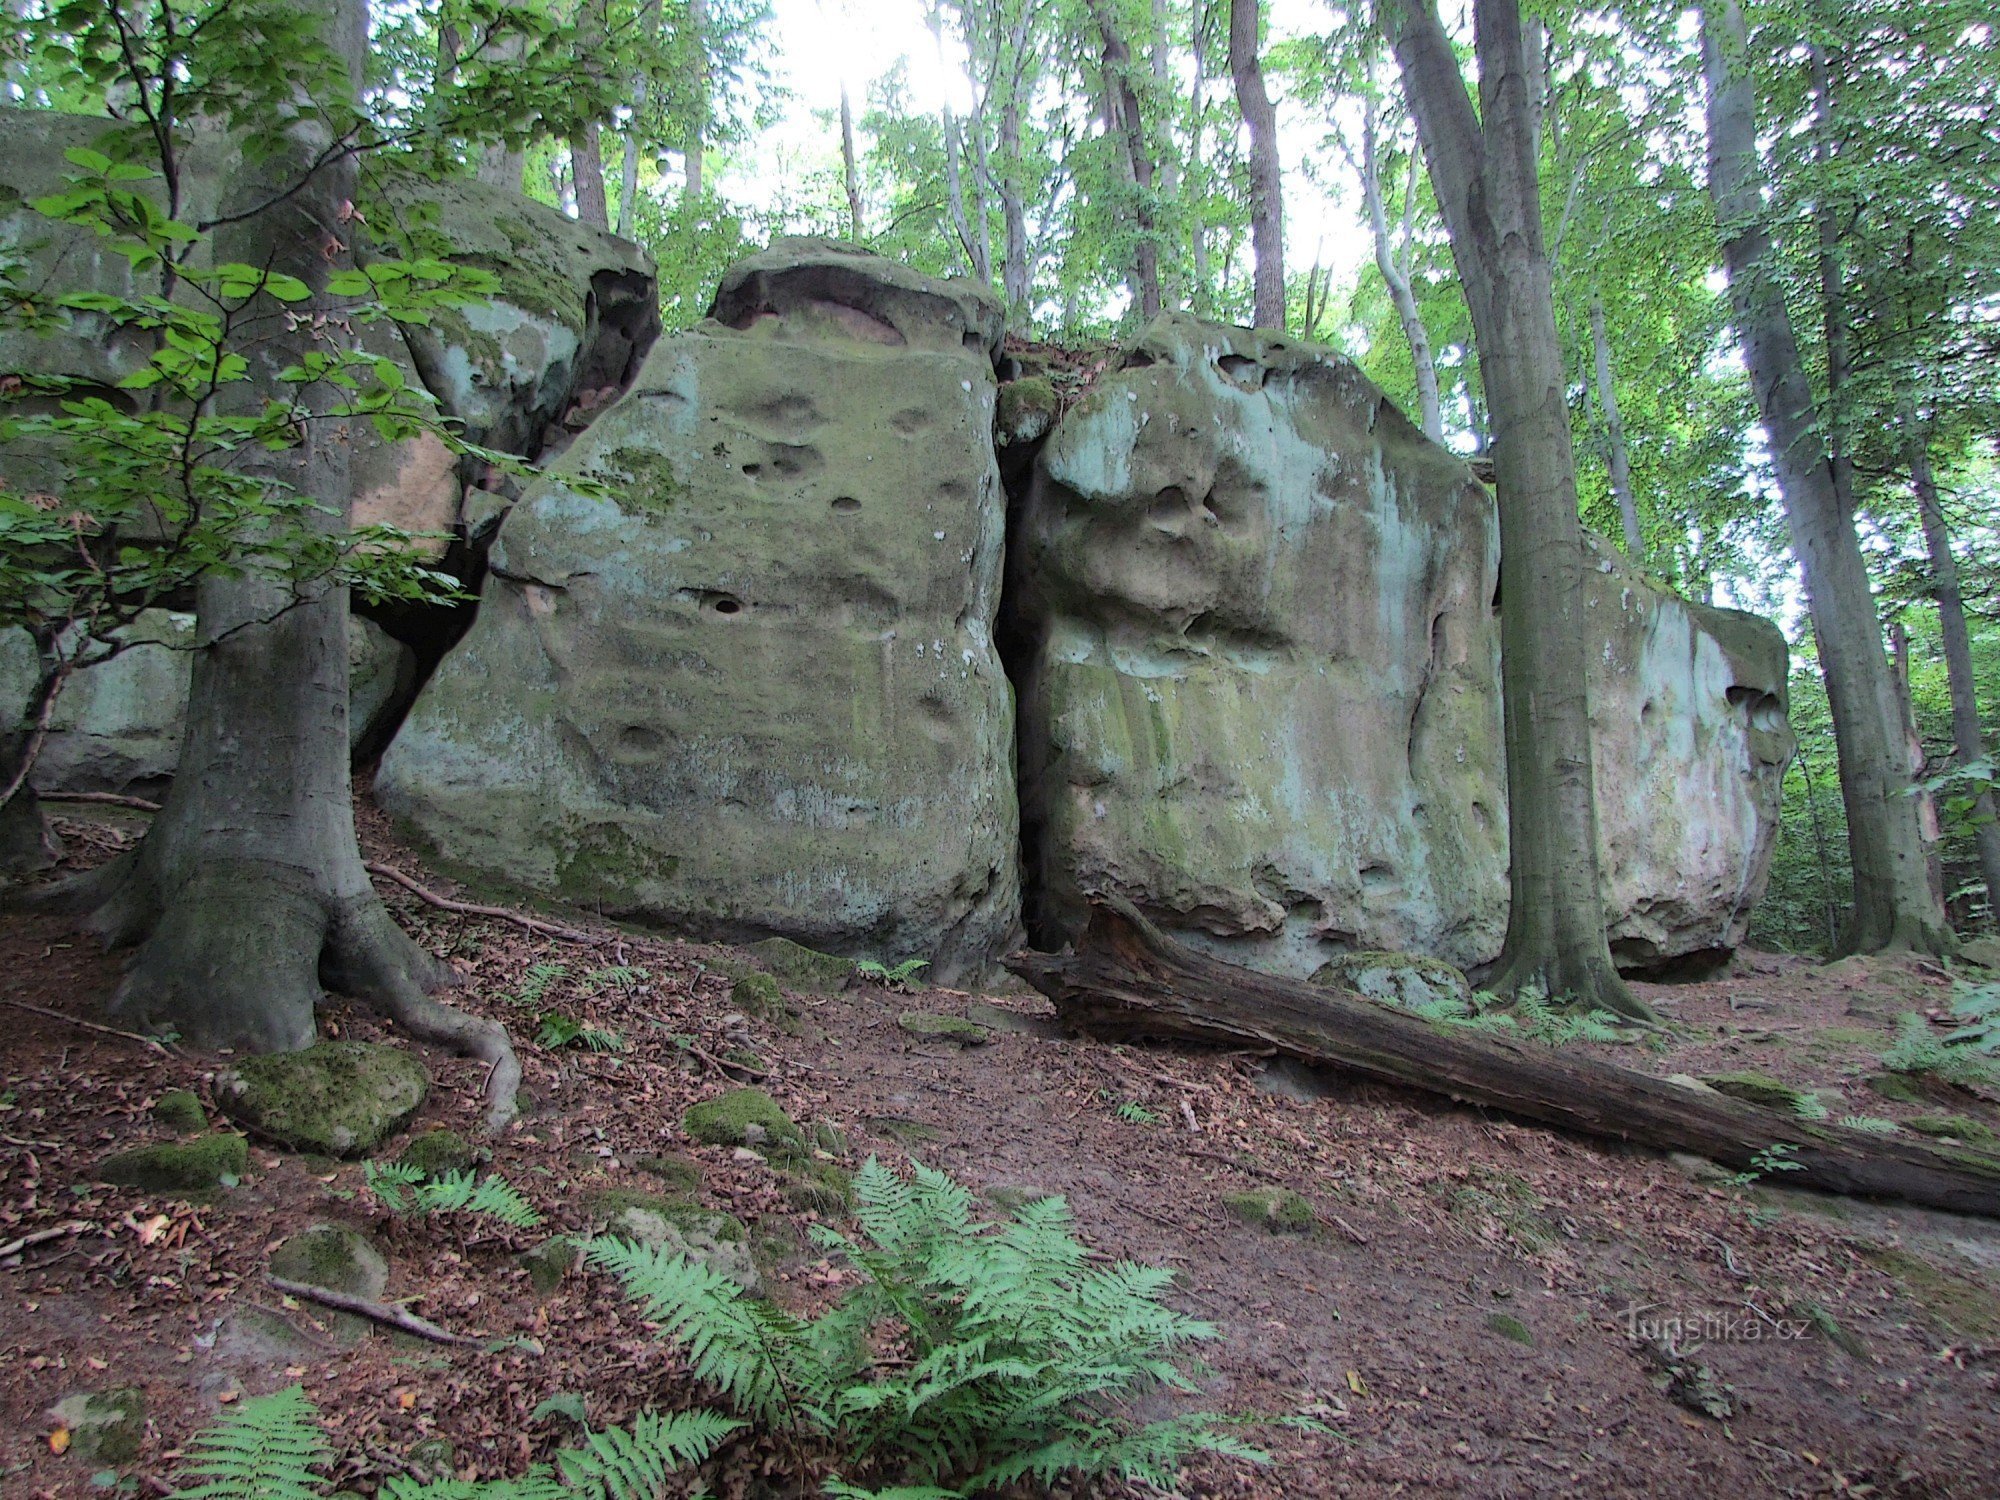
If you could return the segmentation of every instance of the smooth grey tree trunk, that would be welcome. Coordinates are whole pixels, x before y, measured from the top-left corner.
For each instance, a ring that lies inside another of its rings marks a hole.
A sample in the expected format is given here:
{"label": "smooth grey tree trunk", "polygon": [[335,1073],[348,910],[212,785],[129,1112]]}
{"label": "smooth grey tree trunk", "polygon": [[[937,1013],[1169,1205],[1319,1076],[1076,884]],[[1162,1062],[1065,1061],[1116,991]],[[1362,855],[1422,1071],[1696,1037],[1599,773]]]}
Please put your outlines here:
{"label": "smooth grey tree trunk", "polygon": [[[512,1115],[519,1068],[502,1027],[443,1007],[424,993],[448,981],[448,971],[398,928],[373,891],[357,847],[348,779],[346,593],[323,584],[300,586],[270,572],[203,579],[197,594],[197,633],[182,754],[169,797],[137,850],[58,891],[54,903],[88,911],[90,924],[112,944],[135,948],[113,1009],[143,1022],[170,1023],[197,1045],[260,1053],[310,1045],[323,985],[371,1001],[417,1037],[454,1046],[490,1062],[488,1123],[496,1128]],[[349,263],[341,212],[356,192],[353,159],[309,170],[332,138],[322,112],[303,99],[272,156],[244,160],[229,186],[225,205],[274,205],[217,235],[216,256],[295,276],[312,288],[317,310],[333,311],[324,291],[330,273]],[[256,454],[243,468],[260,478],[344,506],[349,493],[346,423],[326,415],[339,393],[323,389],[310,394],[297,448]],[[253,403],[282,388],[276,374],[313,351],[320,319],[299,319],[269,300],[254,308],[239,343],[253,375],[241,399]],[[329,0],[328,31],[358,78],[367,29],[364,0]]]}
{"label": "smooth grey tree trunk", "polygon": [[1650,1019],[1652,1011],[1627,990],[1609,955],[1600,873],[1587,678],[1584,560],[1561,350],[1554,319],[1551,273],[1543,239],[1538,178],[1539,108],[1517,0],[1478,0],[1473,9],[1480,98],[1476,113],[1433,0],[1388,0],[1381,13],[1397,57],[1472,316],[1492,419],[1501,534],[1502,660],[1511,847],[1509,924],[1496,984],[1503,992],[1539,988],[1554,997]]}
{"label": "smooth grey tree trunk", "polygon": [[[518,192],[523,190],[526,155],[525,150],[497,143],[483,147],[476,171],[477,180],[484,184],[502,187]],[[525,56],[525,40],[518,32],[496,36],[489,43],[486,50],[489,59],[496,62],[517,62]]]}
{"label": "smooth grey tree trunk", "polygon": [[708,95],[711,73],[708,58],[708,0],[688,0],[687,22],[695,40],[696,56],[693,85],[697,101],[695,120],[683,149],[683,203],[691,205],[699,202],[704,192],[704,142],[709,103]]}
{"label": "smooth grey tree trunk", "polygon": [[1738,335],[1777,473],[1793,545],[1803,575],[1835,730],[1853,873],[1853,904],[1839,946],[1848,953],[1901,949],[1944,954],[1956,947],[1943,912],[1931,891],[1908,770],[1900,741],[1894,690],[1877,620],[1874,597],[1850,509],[1843,502],[1781,287],[1775,253],[1763,216],[1763,174],[1756,137],[1755,94],[1747,58],[1747,29],[1738,0],[1713,0],[1703,8],[1702,41],[1707,98],[1709,187],[1719,227]]}
{"label": "smooth grey tree trunk", "polygon": [[1598,400],[1604,414],[1610,485],[1618,507],[1628,556],[1643,565],[1647,551],[1634,496],[1627,443],[1613,375],[1612,353],[1602,296],[1593,291],[1589,307]]}
{"label": "smooth grey tree trunk", "polygon": [[847,87],[844,79],[840,86],[839,109],[843,166],[843,182],[849,214],[849,237],[859,243],[863,237],[863,218],[851,105]]}
{"label": "smooth grey tree trunk", "polygon": [[571,174],[579,221],[609,231],[610,223],[602,156],[600,125],[592,120],[570,142]]}
{"label": "smooth grey tree trunk", "polygon": [[1108,0],[1091,0],[1090,9],[1100,35],[1106,126],[1120,140],[1125,176],[1135,195],[1135,231],[1129,281],[1143,321],[1156,318],[1162,309],[1156,217],[1153,202],[1155,164],[1147,141],[1144,115],[1129,73],[1133,65],[1130,49]]}
{"label": "smooth grey tree trunk", "polygon": [[[1442,442],[1444,434],[1436,369],[1428,332],[1415,298],[1407,266],[1401,263],[1389,227],[1381,187],[1377,108],[1372,95],[1363,100],[1363,146],[1361,168],[1364,202],[1369,217],[1377,267],[1389,290],[1410,350],[1418,395],[1422,430],[1434,441]],[[1406,189],[1404,223],[1407,236],[1410,200],[1413,195],[1416,155],[1412,154],[1412,180]]]}
{"label": "smooth grey tree trunk", "polygon": [[1208,51],[1208,0],[1193,0],[1191,23],[1193,70],[1190,93],[1189,177],[1195,202],[1191,225],[1192,304],[1197,316],[1206,316],[1212,308],[1208,230],[1205,220],[1208,170],[1202,151]]}
{"label": "smooth grey tree trunk", "polygon": [[1231,0],[1228,40],[1228,59],[1238,103],[1249,134],[1250,210],[1255,264],[1253,278],[1253,323],[1255,327],[1284,330],[1286,320],[1282,185],[1274,108],[1267,91],[1259,58],[1260,0]]}
{"label": "smooth grey tree trunk", "polygon": [[[1940,503],[1925,436],[1916,419],[1912,403],[1905,399],[1903,412],[1913,490],[1926,543],[1932,596],[1937,608],[1949,689],[1954,746],[1961,765],[1981,759],[1987,753],[1979,709],[1970,642],[1958,571],[1947,523]],[[1990,907],[2000,915],[2000,827],[1992,794],[1980,793],[1973,808],[1979,864]]]}

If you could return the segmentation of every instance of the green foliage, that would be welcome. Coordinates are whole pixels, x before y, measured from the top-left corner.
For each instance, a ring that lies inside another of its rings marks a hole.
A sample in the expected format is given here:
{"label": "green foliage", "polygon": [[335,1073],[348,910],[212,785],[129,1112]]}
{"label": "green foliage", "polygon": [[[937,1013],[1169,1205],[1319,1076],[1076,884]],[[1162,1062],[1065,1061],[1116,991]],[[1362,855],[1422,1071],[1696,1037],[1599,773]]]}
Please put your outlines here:
{"label": "green foliage", "polygon": [[382,1163],[371,1160],[363,1164],[365,1185],[390,1213],[421,1216],[458,1212],[488,1217],[514,1227],[536,1227],[543,1218],[500,1174],[491,1174],[482,1180],[469,1170],[455,1170],[432,1177],[419,1166],[401,1162]]}
{"label": "green foliage", "polygon": [[540,1005],[550,987],[568,975],[568,966],[562,963],[542,962],[530,967],[512,992],[502,994],[500,998],[508,1003],[526,1008]]}
{"label": "green foliage", "polygon": [[[380,1493],[390,1500],[655,1500],[672,1473],[703,1463],[743,1423],[709,1411],[642,1414],[628,1427],[587,1434],[582,1444],[558,1451],[554,1465],[538,1464],[518,1479],[469,1482],[453,1479],[424,1483],[401,1475],[387,1479]],[[178,1477],[201,1482],[174,1490],[169,1500],[318,1500],[324,1487],[313,1471],[332,1457],[314,1406],[296,1386],[270,1395],[248,1399],[189,1443],[189,1460]]]}
{"label": "green foliage", "polygon": [[[1265,1456],[1225,1433],[1213,1415],[1187,1415],[1136,1429],[1111,1407],[1115,1398],[1150,1384],[1191,1389],[1170,1356],[1181,1345],[1215,1336],[1213,1329],[1162,1304],[1173,1273],[1133,1263],[1092,1267],[1061,1199],[1038,1199],[1004,1223],[974,1222],[972,1194],[946,1176],[918,1165],[907,1181],[871,1157],[855,1178],[859,1241],[815,1226],[816,1242],[843,1255],[865,1280],[810,1323],[745,1296],[734,1280],[680,1256],[607,1238],[592,1242],[591,1261],[617,1275],[666,1336],[680,1344],[696,1377],[714,1385],[736,1409],[766,1427],[832,1441],[843,1458],[828,1493],[969,1496],[1029,1478],[1042,1483],[1112,1474],[1164,1485],[1187,1455],[1202,1448],[1264,1462]],[[896,1347],[902,1358],[880,1359],[884,1347]]]}
{"label": "green foliage", "polygon": [[1929,1075],[1959,1085],[1985,1085],[1995,1081],[1996,1071],[1980,1044],[1955,1043],[1949,1038],[1940,1038],[1922,1015],[1907,1011],[1898,1017],[1895,1042],[1882,1056],[1884,1066],[1896,1073]]}
{"label": "green foliage", "polygon": [[1951,1013],[1966,1023],[1946,1036],[1945,1043],[1969,1045],[1989,1055],[2000,1051],[2000,982],[1969,984],[1961,981],[1957,987]]}
{"label": "green foliage", "polygon": [[1555,1048],[1579,1042],[1618,1044],[1631,1041],[1631,1032],[1614,1013],[1600,1010],[1586,1011],[1550,1000],[1526,988],[1509,1001],[1485,991],[1474,992],[1469,1001],[1449,996],[1407,1005],[1391,997],[1381,1000],[1436,1025],[1521,1037]]}
{"label": "green foliage", "polygon": [[866,959],[855,961],[854,972],[862,978],[876,982],[892,989],[906,989],[917,973],[929,966],[928,960],[909,958],[890,966],[876,960]]}
{"label": "green foliage", "polygon": [[548,1012],[540,1016],[536,1044],[553,1050],[576,1044],[595,1052],[623,1052],[627,1045],[621,1033],[614,1029],[599,1028],[558,1012]]}
{"label": "green foliage", "polygon": [[1158,1123],[1158,1116],[1137,1101],[1125,1100],[1116,1105],[1115,1113],[1120,1120],[1139,1125],[1152,1125]]}

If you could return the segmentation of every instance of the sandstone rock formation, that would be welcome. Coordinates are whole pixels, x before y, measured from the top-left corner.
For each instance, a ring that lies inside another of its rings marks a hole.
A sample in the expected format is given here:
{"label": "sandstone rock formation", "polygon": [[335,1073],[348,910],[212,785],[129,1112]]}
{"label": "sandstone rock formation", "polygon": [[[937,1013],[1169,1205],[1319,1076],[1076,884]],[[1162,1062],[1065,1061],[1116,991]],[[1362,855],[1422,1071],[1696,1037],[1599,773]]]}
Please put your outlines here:
{"label": "sandstone rock formation", "polygon": [[990,639],[999,590],[1004,510],[991,442],[999,313],[990,292],[931,279],[834,241],[782,241],[726,276],[708,321],[655,347],[631,392],[597,421],[502,523],[477,621],[423,692],[384,761],[377,796],[448,863],[542,893],[715,935],[781,934],[824,948],[888,957],[927,956],[948,977],[1001,952],[1017,925],[1011,697]]}
{"label": "sandstone rock formation", "polygon": [[[1506,928],[1507,831],[1495,595],[1499,541],[1491,496],[1338,355],[1288,340],[1168,316],[1057,427],[1040,454],[1010,563],[1024,651],[1021,763],[1036,937],[1052,943],[1079,929],[1085,892],[1119,893],[1174,934],[1236,961],[1304,978],[1334,953],[1361,948],[1422,952],[1471,968],[1495,958]],[[1682,604],[1603,551],[1592,591],[1605,636],[1593,680],[1610,915],[1621,958],[1640,964],[1734,946],[1763,883],[1786,751],[1784,641],[1762,620]]]}

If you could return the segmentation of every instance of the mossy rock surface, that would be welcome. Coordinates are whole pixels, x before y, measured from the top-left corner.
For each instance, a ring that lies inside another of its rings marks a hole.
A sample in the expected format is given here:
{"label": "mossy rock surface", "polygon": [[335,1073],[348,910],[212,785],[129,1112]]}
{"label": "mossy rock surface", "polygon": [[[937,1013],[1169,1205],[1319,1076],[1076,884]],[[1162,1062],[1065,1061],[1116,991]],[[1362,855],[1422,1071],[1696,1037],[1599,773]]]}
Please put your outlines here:
{"label": "mossy rock surface", "polygon": [[75,1393],[61,1400],[48,1415],[70,1434],[69,1455],[84,1463],[122,1465],[138,1458],[145,1433],[147,1407],[143,1391],[129,1385],[100,1392]]}
{"label": "mossy rock surface", "polygon": [[99,1163],[94,1174],[98,1180],[145,1191],[204,1191],[226,1186],[242,1178],[248,1166],[247,1140],[237,1133],[217,1133],[182,1143],[151,1145],[117,1153]]}
{"label": "mossy rock surface", "polygon": [[809,1159],[793,1159],[780,1167],[781,1191],[788,1202],[800,1210],[830,1215],[844,1214],[852,1206],[853,1192],[852,1174],[835,1163]]}
{"label": "mossy rock surface", "polygon": [[998,389],[994,426],[995,445],[1006,447],[1037,441],[1046,435],[1053,426],[1060,404],[1054,384],[1047,376],[1035,375],[1005,383]]}
{"label": "mossy rock surface", "polygon": [[1879,1269],[1896,1280],[1929,1316],[1953,1333],[1983,1341],[2000,1340],[2000,1297],[1986,1284],[1945,1269],[1927,1259],[1895,1247],[1863,1247],[1861,1253]]}
{"label": "mossy rock surface", "polygon": [[189,1135],[205,1130],[208,1124],[206,1113],[198,1097],[190,1090],[179,1089],[166,1092],[157,1100],[151,1111],[153,1118],[165,1128],[181,1135]]}
{"label": "mossy rock surface", "polygon": [[1441,1001],[1470,1002],[1472,988],[1463,971],[1445,961],[1424,955],[1375,950],[1343,954],[1320,966],[1312,975],[1312,983],[1354,990],[1367,997],[1410,1008]]}
{"label": "mossy rock surface", "polygon": [[1984,1123],[1959,1114],[1931,1114],[1916,1116],[1900,1122],[1906,1129],[1929,1137],[1956,1140],[1965,1145],[1989,1149],[2000,1148],[2000,1134]]}
{"label": "mossy rock surface", "polygon": [[575,1266],[576,1243],[565,1236],[556,1236],[522,1253],[517,1259],[526,1272],[536,1293],[545,1295],[555,1290]]}
{"label": "mossy rock surface", "polygon": [[593,1217],[604,1220],[606,1235],[655,1249],[679,1253],[733,1279],[753,1296],[761,1290],[761,1278],[751,1249],[747,1228],[737,1217],[682,1199],[612,1188],[593,1195],[588,1202]]}
{"label": "mossy rock surface", "polygon": [[904,1032],[921,1040],[950,1042],[962,1046],[984,1045],[991,1037],[987,1028],[962,1017],[912,1010],[898,1015],[897,1026]]}
{"label": "mossy rock surface", "polygon": [[746,950],[759,960],[773,975],[794,989],[817,993],[833,993],[841,988],[854,971],[853,960],[819,951],[782,937],[775,937],[750,944]]}
{"label": "mossy rock surface", "polygon": [[1887,1072],[1870,1075],[1866,1081],[1868,1089],[1880,1097],[1895,1102],[1915,1104],[1925,1102],[1929,1096],[1910,1076],[1898,1073]]}
{"label": "mossy rock surface", "polygon": [[1223,1200],[1224,1207],[1244,1222],[1276,1234],[1313,1232],[1319,1222],[1310,1201],[1294,1191],[1247,1191],[1228,1195]]}
{"label": "mossy rock surface", "polygon": [[1510,1314],[1496,1312],[1489,1315],[1485,1321],[1488,1330],[1515,1343],[1531,1347],[1537,1343],[1532,1333],[1520,1319]]}
{"label": "mossy rock surface", "polygon": [[689,1137],[704,1144],[739,1146],[760,1144],[765,1141],[795,1140],[800,1137],[799,1127],[765,1090],[754,1088],[740,1088],[692,1106],[683,1117],[683,1127]]}
{"label": "mossy rock surface", "polygon": [[639,1157],[633,1164],[640,1170],[658,1179],[672,1191],[689,1194],[698,1191],[702,1183],[702,1173],[699,1163],[688,1157],[674,1154],[656,1154]]}
{"label": "mossy rock surface", "polygon": [[432,1178],[471,1168],[478,1159],[478,1151],[460,1133],[446,1129],[438,1129],[418,1134],[406,1144],[398,1159],[404,1165],[416,1168]]}
{"label": "mossy rock surface", "polygon": [[1703,1081],[1716,1092],[1771,1109],[1793,1111],[1806,1096],[1806,1092],[1762,1073],[1753,1071],[1738,1071],[1707,1075]]}
{"label": "mossy rock surface", "polygon": [[386,1260],[364,1234],[346,1226],[320,1223],[288,1237],[271,1256],[270,1273],[281,1278],[378,1302],[387,1286],[388,1268]]}
{"label": "mossy rock surface", "polygon": [[403,1126],[421,1106],[429,1088],[429,1073],[415,1056],[394,1047],[362,1042],[323,1042],[299,1051],[248,1058],[217,1076],[216,1093],[223,1110],[253,1132],[291,1150],[344,1158],[366,1153]]}
{"label": "mossy rock surface", "polygon": [[783,1016],[787,1011],[781,987],[773,975],[754,971],[745,974],[735,982],[731,994],[731,1002],[740,1011],[749,1016],[772,1018]]}

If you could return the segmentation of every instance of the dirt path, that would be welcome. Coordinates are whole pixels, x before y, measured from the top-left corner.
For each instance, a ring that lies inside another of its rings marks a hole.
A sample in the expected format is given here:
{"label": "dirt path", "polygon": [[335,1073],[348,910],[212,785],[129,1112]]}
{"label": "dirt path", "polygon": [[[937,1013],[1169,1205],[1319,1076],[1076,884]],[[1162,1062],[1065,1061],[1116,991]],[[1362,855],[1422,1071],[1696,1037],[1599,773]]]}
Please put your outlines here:
{"label": "dirt path", "polygon": [[[764,1019],[746,1027],[767,1086],[796,1117],[843,1130],[850,1159],[920,1157],[1002,1202],[1060,1191],[1098,1248],[1175,1267],[1183,1305],[1216,1323],[1203,1406],[1316,1421],[1324,1431],[1266,1430],[1275,1469],[1203,1462],[1186,1486],[1195,1495],[1990,1495],[1999,1493],[2000,1227],[1733,1186],[1692,1164],[1615,1151],[1423,1098],[1269,1067],[1263,1058],[1104,1045],[1054,1036],[1040,1000],[865,989],[793,997],[796,1036]],[[622,1034],[623,1055],[523,1046],[531,1113],[491,1150],[498,1169],[550,1218],[545,1230],[461,1230],[387,1216],[360,1191],[360,1168],[254,1148],[246,1182],[199,1205],[90,1184],[88,1167],[108,1151],[162,1137],[149,1108],[170,1087],[206,1093],[215,1060],[163,1057],[128,1042],[8,1008],[0,1134],[0,1241],[73,1221],[87,1227],[0,1263],[0,1494],[87,1496],[93,1469],[50,1451],[45,1410],[70,1392],[132,1382],[146,1389],[151,1426],[133,1472],[145,1488],[173,1471],[178,1445],[237,1393],[301,1382],[331,1420],[339,1482],[370,1490],[383,1473],[444,1459],[460,1474],[512,1473],[567,1435],[528,1416],[549,1395],[583,1392],[594,1423],[700,1398],[607,1282],[582,1273],[539,1295],[517,1257],[552,1231],[589,1231],[588,1194],[605,1187],[658,1188],[639,1158],[669,1151],[698,1161],[703,1199],[748,1221],[781,1301],[810,1302],[836,1273],[802,1247],[801,1213],[765,1164],[683,1138],[685,1106],[737,1082],[717,1064],[743,1045],[720,949],[634,938],[591,952],[427,908],[392,887],[388,899],[474,976],[461,1001],[530,1034],[533,1012],[507,999],[535,963],[562,965],[543,1002]],[[1838,1115],[1942,1108],[1876,1098],[1865,1082],[1899,1012],[1948,1000],[1942,975],[1876,965],[1832,972],[1758,956],[1730,980],[1646,991],[1685,1026],[1667,1050],[1607,1049],[1618,1061],[1666,1073],[1751,1068],[1818,1090]],[[303,1225],[331,1219],[363,1227],[391,1261],[389,1294],[455,1331],[519,1339],[496,1353],[353,1333],[262,1284],[267,1249]],[[115,980],[114,965],[54,922],[10,917],[0,929],[0,996],[92,1018]],[[436,1086],[416,1126],[475,1127],[480,1080],[473,1064],[430,1055]],[[910,1007],[1007,1024],[980,1047],[915,1039],[895,1022]],[[1232,1197],[1299,1193],[1314,1214],[1306,1232],[1274,1232]],[[762,1455],[745,1442],[721,1461],[717,1490],[741,1494]],[[330,1033],[379,1036],[373,1019],[336,1006],[323,1018]],[[647,970],[639,989],[590,985],[590,973],[613,964]],[[1965,1115],[2000,1122],[1983,1100],[1958,1099]]]}

